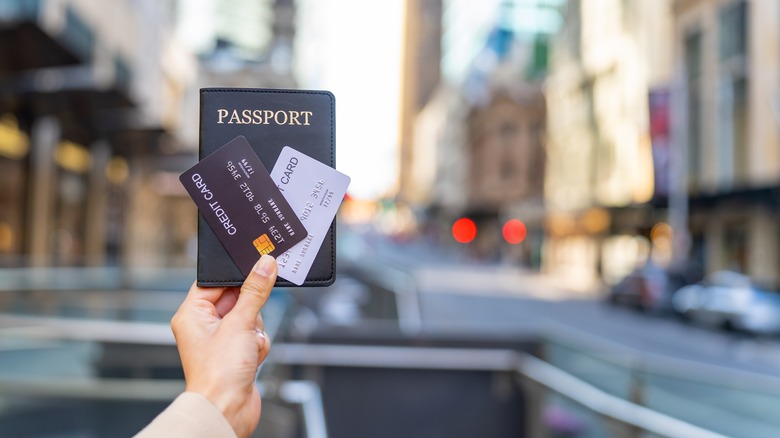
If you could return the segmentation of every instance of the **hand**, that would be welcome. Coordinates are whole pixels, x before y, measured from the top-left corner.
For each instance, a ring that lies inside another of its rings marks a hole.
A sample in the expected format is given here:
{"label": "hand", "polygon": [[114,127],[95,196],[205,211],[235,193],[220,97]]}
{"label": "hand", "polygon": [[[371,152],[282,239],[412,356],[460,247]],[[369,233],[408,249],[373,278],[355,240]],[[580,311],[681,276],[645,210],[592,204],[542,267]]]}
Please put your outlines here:
{"label": "hand", "polygon": [[171,324],[181,358],[186,384],[186,391],[199,393],[207,398],[220,410],[240,438],[248,436],[256,429],[261,413],[261,400],[255,385],[255,378],[258,367],[267,356],[270,349],[270,341],[264,333],[264,326],[260,312],[268,298],[277,276],[277,264],[273,257],[264,254],[258,261],[240,289],[236,288],[201,288],[193,284],[186,298],[172,319]]}

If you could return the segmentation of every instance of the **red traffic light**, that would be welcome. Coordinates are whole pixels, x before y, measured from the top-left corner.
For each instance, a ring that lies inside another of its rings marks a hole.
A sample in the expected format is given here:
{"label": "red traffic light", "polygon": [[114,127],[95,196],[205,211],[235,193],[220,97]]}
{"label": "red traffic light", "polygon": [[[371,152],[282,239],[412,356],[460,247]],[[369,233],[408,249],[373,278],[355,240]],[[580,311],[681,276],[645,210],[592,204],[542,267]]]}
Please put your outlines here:
{"label": "red traffic light", "polygon": [[517,219],[511,219],[505,223],[503,227],[502,234],[505,240],[510,244],[518,244],[524,241],[527,234],[527,230],[525,224],[521,221]]}
{"label": "red traffic light", "polygon": [[475,223],[471,219],[467,218],[460,218],[453,224],[452,229],[452,233],[453,237],[457,242],[462,243],[468,243],[472,241],[476,236],[477,232],[477,228]]}

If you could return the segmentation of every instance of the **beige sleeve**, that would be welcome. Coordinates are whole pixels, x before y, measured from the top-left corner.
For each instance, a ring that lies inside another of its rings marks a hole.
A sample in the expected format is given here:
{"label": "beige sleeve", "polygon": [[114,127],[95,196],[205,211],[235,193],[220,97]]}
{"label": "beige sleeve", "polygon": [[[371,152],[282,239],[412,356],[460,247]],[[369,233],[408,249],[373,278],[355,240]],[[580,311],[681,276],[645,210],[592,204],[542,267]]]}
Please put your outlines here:
{"label": "beige sleeve", "polygon": [[191,437],[195,438],[202,437],[225,437],[236,438],[235,432],[221,413],[213,404],[200,394],[189,392],[183,392],[175,400],[146,427],[136,435],[136,438],[181,437]]}

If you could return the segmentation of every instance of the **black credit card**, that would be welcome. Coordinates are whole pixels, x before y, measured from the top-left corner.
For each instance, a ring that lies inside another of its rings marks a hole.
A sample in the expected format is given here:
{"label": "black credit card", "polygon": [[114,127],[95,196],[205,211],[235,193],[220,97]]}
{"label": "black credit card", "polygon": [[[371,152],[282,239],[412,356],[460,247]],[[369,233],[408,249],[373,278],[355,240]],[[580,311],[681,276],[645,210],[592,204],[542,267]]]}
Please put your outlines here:
{"label": "black credit card", "polygon": [[268,172],[243,136],[238,136],[199,162],[180,176],[180,180],[197,206],[200,212],[219,239],[239,269],[246,276],[261,255],[268,254],[277,257],[305,238],[308,233],[271,178]]}

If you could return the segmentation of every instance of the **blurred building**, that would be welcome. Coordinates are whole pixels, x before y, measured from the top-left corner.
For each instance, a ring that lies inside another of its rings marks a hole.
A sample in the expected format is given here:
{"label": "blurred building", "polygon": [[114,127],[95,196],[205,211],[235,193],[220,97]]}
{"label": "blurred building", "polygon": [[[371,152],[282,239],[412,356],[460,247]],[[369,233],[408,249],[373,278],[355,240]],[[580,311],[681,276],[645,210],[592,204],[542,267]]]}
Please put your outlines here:
{"label": "blurred building", "polygon": [[0,2],[0,118],[0,181],[7,189],[0,194],[0,252],[5,264],[99,264],[134,259],[153,248],[164,248],[159,254],[170,253],[171,246],[176,246],[174,228],[180,224],[168,217],[164,202],[149,210],[142,183],[166,162],[162,157],[182,150],[196,138],[195,120],[187,110],[187,91],[193,82],[195,66],[191,57],[169,37],[171,2],[142,1],[130,2],[46,1],[9,0]]}
{"label": "blurred building", "polygon": [[550,211],[545,266],[549,272],[586,282],[615,279],[649,258],[707,273],[726,268],[744,272],[761,283],[777,287],[780,283],[780,240],[777,209],[780,178],[780,147],[778,143],[780,56],[779,38],[780,3],[742,0],[707,1],[683,0],[654,2],[603,0],[580,0],[570,2],[563,31],[555,41],[550,78],[547,83],[549,151],[546,197]]}
{"label": "blurred building", "polygon": [[200,64],[198,83],[200,87],[244,87],[267,88],[295,88],[292,72],[296,14],[294,0],[248,0],[239,2],[229,1],[213,1],[215,19],[209,45],[203,46],[199,52]]}
{"label": "blurred building", "polygon": [[[449,237],[450,226],[458,217],[469,217],[477,223],[478,231],[476,239],[463,248],[480,258],[504,257],[513,261],[537,266],[543,237],[543,207],[545,103],[540,80],[546,69],[548,32],[554,31],[559,2],[550,1],[494,3],[477,12],[464,1],[444,1],[442,15],[442,82],[418,114],[413,129],[411,152],[406,155],[405,173],[411,182],[404,186],[414,189],[417,196],[410,199],[427,207],[429,220],[443,237]],[[519,245],[507,245],[502,237],[502,225],[510,218],[521,219],[528,228],[528,235],[534,237]],[[537,18],[529,25],[527,17]]]}
{"label": "blurred building", "polygon": [[692,257],[709,272],[721,269],[733,269],[749,274],[753,279],[776,287],[780,285],[780,224],[777,206],[780,187],[780,49],[780,3],[757,0],[704,1],[678,0],[674,2],[674,54],[679,73],[678,83],[679,127],[672,142],[685,146],[679,159],[687,164],[680,170],[681,188],[689,193],[689,222]]}
{"label": "blurred building", "polygon": [[433,164],[425,153],[432,150],[431,144],[421,145],[415,142],[415,121],[422,110],[431,98],[439,83],[440,77],[442,0],[406,0],[402,78],[402,84],[399,121],[399,150],[400,154],[398,184],[398,198],[402,201],[420,203],[427,201],[430,195],[427,190],[430,186],[430,181],[425,181],[432,172],[421,171],[421,166],[414,164],[424,161]]}
{"label": "blurred building", "polygon": [[[506,251],[512,251],[513,260],[538,266],[538,256],[544,221],[543,197],[544,193],[545,150],[544,143],[545,119],[545,103],[540,84],[527,83],[517,78],[507,84],[490,86],[494,90],[487,106],[472,108],[468,118],[468,143],[465,158],[467,164],[466,181],[462,194],[467,200],[467,208],[461,213],[475,220],[482,234],[475,242],[479,254],[489,257],[497,255],[491,253],[504,245],[502,237],[503,224],[509,219],[520,219],[530,228],[535,240],[519,245],[506,246]],[[536,258],[532,260],[532,251]]]}
{"label": "blurred building", "polygon": [[567,6],[562,30],[554,39],[546,88],[547,104],[547,170],[545,182],[548,238],[544,253],[544,269],[548,273],[571,281],[572,285],[586,287],[596,284],[604,277],[620,276],[648,255],[650,245],[645,237],[656,222],[664,218],[646,205],[654,196],[653,158],[650,135],[649,94],[651,90],[669,85],[672,71],[672,5],[670,1],[571,0]]}
{"label": "blurred building", "polygon": [[418,115],[415,121],[413,143],[414,159],[407,163],[416,185],[415,190],[420,203],[430,210],[432,219],[442,221],[441,226],[445,233],[452,216],[467,206],[467,200],[462,191],[466,184],[466,174],[467,164],[464,159],[466,152],[468,134],[466,121],[469,111],[469,106],[458,89],[442,83],[435,91],[432,97]]}

